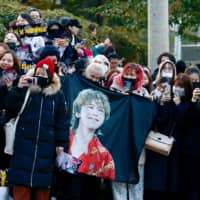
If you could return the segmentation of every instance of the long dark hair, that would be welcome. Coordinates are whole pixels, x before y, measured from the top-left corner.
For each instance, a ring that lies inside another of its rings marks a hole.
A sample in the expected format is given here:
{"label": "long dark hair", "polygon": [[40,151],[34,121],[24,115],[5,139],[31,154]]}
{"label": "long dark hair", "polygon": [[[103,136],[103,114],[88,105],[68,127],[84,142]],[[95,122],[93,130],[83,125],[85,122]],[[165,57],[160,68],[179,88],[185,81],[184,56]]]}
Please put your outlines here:
{"label": "long dark hair", "polygon": [[174,82],[174,86],[180,86],[178,87],[184,88],[185,92],[185,94],[182,98],[181,96],[181,99],[183,102],[189,101],[192,97],[192,83],[189,76],[188,75],[183,73],[179,73],[176,78]]}
{"label": "long dark hair", "polygon": [[14,66],[13,67],[18,74],[21,74],[21,71],[18,59],[14,51],[10,50],[5,51],[4,53],[0,58],[0,59],[6,54],[11,54],[13,58],[14,64]]}
{"label": "long dark hair", "polygon": [[20,12],[17,17],[18,18],[20,16],[24,19],[30,24],[35,24],[34,20],[33,20],[29,14],[25,12]]}

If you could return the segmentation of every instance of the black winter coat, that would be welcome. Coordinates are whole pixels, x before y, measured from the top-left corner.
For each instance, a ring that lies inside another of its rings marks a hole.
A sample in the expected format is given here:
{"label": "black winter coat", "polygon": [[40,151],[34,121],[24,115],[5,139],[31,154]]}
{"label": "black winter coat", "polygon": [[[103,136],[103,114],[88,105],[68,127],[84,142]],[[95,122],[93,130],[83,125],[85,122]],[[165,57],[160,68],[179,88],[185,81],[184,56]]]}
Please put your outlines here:
{"label": "black winter coat", "polygon": [[200,190],[199,184],[200,176],[200,124],[200,102],[196,102],[196,103],[191,102],[187,113],[185,126],[185,130],[183,133],[183,139],[181,155],[182,155],[181,166],[182,175],[181,178],[182,188],[186,193],[186,191],[193,192],[199,192]]}
{"label": "black winter coat", "polygon": [[[14,153],[11,161],[11,165],[8,174],[8,180],[9,184],[22,185],[33,188],[50,188],[52,179],[52,174],[54,163],[55,147],[66,147],[68,135],[68,130],[66,106],[64,96],[60,89],[60,81],[58,77],[54,75],[53,83],[47,88],[41,91],[41,88],[35,86],[30,88],[31,94],[24,110],[20,117],[19,121],[17,125],[14,147]],[[23,103],[26,91],[25,89],[16,88],[11,91],[8,100],[8,108],[12,109],[16,112],[19,111]]]}
{"label": "black winter coat", "polygon": [[180,155],[182,139],[182,132],[183,128],[184,118],[188,109],[188,103],[181,104],[177,106],[172,102],[167,102],[164,106],[160,106],[159,109],[158,114],[156,118],[156,126],[158,131],[164,134],[169,135],[172,128],[175,126],[172,134],[176,141],[174,142],[173,147],[169,156],[164,156],[149,150],[146,150],[146,157],[145,170],[144,185],[145,189],[149,190],[167,192],[178,192],[180,189]]}
{"label": "black winter coat", "polygon": [[[9,90],[8,90],[7,86],[3,85],[0,88],[0,122],[0,169],[4,169],[3,170],[9,167],[10,159],[11,156],[5,153],[4,154],[5,142],[5,135],[4,126],[7,121],[13,117],[14,117],[12,113],[8,112],[8,110],[6,110],[6,103],[7,95],[9,94]],[[18,81],[18,77],[13,83],[13,87],[17,85]],[[2,115],[6,114],[5,115],[5,116]]]}
{"label": "black winter coat", "polygon": [[4,125],[7,120],[7,113],[5,109],[5,99],[8,94],[8,90],[6,86],[1,86],[0,89],[0,120],[0,169],[5,169],[9,167],[9,163],[10,157],[9,155],[4,153],[5,142],[5,138]]}

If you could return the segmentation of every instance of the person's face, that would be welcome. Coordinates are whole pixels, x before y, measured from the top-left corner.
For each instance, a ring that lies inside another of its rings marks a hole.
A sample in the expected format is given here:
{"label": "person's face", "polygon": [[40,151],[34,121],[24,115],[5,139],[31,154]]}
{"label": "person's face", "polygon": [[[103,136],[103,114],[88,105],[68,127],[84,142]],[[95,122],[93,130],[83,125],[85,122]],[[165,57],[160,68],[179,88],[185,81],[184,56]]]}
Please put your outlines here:
{"label": "person's face", "polygon": [[96,27],[91,33],[92,36],[95,37],[97,33]]}
{"label": "person's face", "polygon": [[5,35],[4,42],[6,43],[13,42],[14,43],[19,44],[19,43],[16,36],[12,33],[7,33],[9,34]]}
{"label": "person's face", "polygon": [[38,76],[46,78],[48,78],[48,76],[46,70],[42,68],[37,68],[35,75]]}
{"label": "person's face", "polygon": [[110,61],[110,68],[113,69],[117,69],[117,67],[118,67],[120,63],[119,59],[111,58]]}
{"label": "person's face", "polygon": [[112,45],[111,40],[108,38],[107,37],[104,41],[104,46],[107,47],[108,47]]}
{"label": "person's face", "polygon": [[162,72],[169,73],[173,73],[173,66],[171,64],[167,63],[166,63],[164,67],[163,65]]}
{"label": "person's face", "polygon": [[127,68],[127,69],[124,75],[122,76],[129,78],[133,78],[133,79],[137,78],[137,75],[135,70],[130,68],[131,67]]}
{"label": "person's face", "polygon": [[32,11],[29,13],[31,17],[34,21],[36,23],[40,23],[40,15],[38,11]]}
{"label": "person's face", "polygon": [[69,45],[69,39],[65,38],[56,38],[55,41],[55,45],[57,45],[59,47],[65,47]]}
{"label": "person's face", "polygon": [[200,82],[199,74],[195,73],[193,73],[189,75],[191,82]]}
{"label": "person's face", "polygon": [[70,30],[72,34],[77,35],[78,35],[78,33],[80,29],[78,27],[74,26],[69,26],[69,30]]}
{"label": "person's face", "polygon": [[1,58],[0,63],[0,67],[4,70],[14,66],[14,59],[12,55],[13,54],[7,53]]}
{"label": "person's face", "polygon": [[20,15],[17,17],[16,24],[18,26],[28,25],[29,23],[26,19],[22,18]]}
{"label": "person's face", "polygon": [[87,74],[86,77],[91,80],[95,82],[99,82],[101,80],[102,76],[102,72],[96,69],[90,69]]}
{"label": "person's face", "polygon": [[103,123],[105,118],[105,111],[102,104],[98,104],[94,101],[92,101],[92,102],[85,105],[82,105],[80,112],[81,113],[76,113],[76,117],[79,118],[79,124],[89,129],[94,131],[98,129]]}
{"label": "person's face", "polygon": [[58,62],[58,60],[56,56],[52,55],[50,56],[45,57],[48,58],[54,62],[54,64],[57,64]]}

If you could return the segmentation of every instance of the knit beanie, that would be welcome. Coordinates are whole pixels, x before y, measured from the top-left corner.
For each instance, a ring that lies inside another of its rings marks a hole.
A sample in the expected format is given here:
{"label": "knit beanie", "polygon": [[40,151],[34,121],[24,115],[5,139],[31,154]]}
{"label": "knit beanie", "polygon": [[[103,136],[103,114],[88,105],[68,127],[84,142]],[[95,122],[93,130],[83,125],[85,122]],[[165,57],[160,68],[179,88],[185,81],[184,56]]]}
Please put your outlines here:
{"label": "knit beanie", "polygon": [[41,51],[40,56],[40,60],[46,58],[48,56],[56,56],[58,61],[59,61],[60,57],[58,49],[54,46],[52,45],[46,45]]}
{"label": "knit beanie", "polygon": [[40,68],[44,68],[44,69],[49,71],[52,76],[54,75],[55,68],[54,63],[51,59],[47,58],[41,60],[35,65],[35,69]]}

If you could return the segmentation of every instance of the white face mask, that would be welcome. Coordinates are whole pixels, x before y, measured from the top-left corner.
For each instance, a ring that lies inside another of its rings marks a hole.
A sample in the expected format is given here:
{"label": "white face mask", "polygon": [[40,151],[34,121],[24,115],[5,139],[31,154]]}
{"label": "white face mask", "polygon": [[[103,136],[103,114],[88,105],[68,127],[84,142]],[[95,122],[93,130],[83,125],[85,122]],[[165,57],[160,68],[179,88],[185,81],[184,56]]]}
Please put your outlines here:
{"label": "white face mask", "polygon": [[185,96],[185,92],[184,88],[178,87],[173,86],[173,92],[174,94],[180,96],[178,97],[182,97]]}
{"label": "white face mask", "polygon": [[172,78],[173,74],[174,73],[168,72],[162,72],[162,77],[171,78]]}

